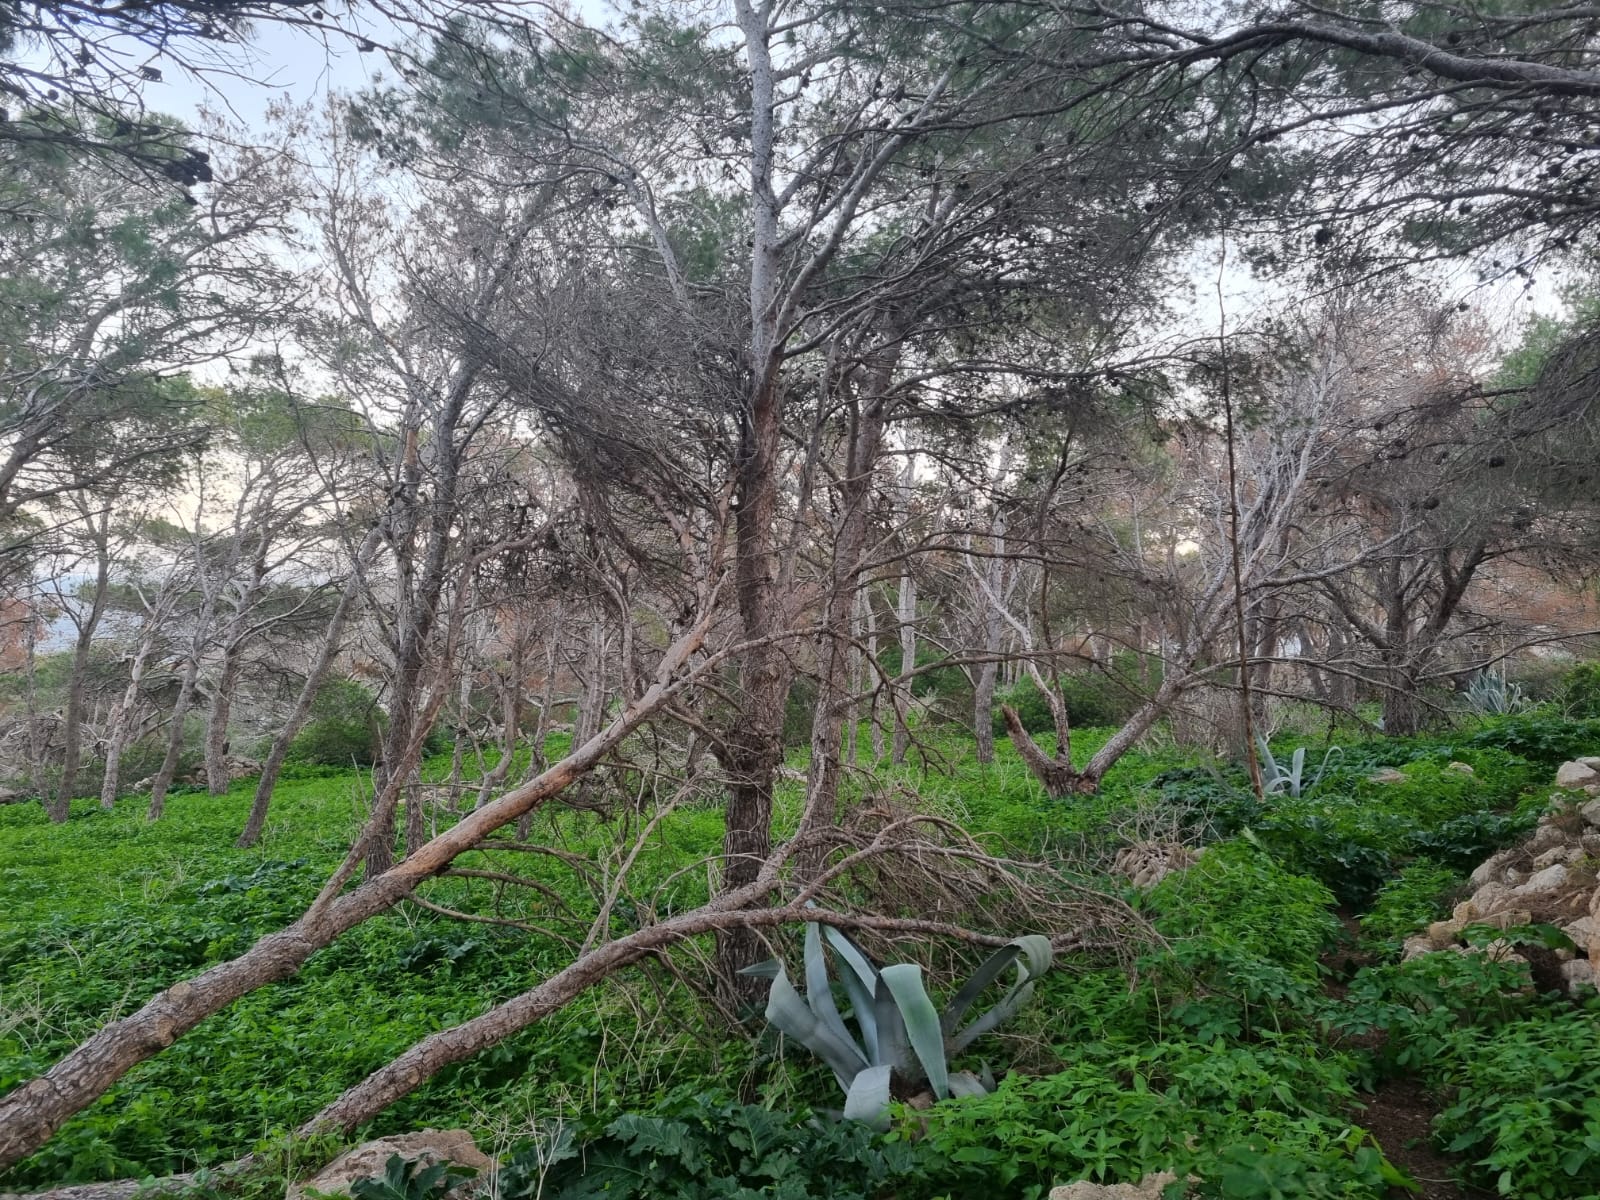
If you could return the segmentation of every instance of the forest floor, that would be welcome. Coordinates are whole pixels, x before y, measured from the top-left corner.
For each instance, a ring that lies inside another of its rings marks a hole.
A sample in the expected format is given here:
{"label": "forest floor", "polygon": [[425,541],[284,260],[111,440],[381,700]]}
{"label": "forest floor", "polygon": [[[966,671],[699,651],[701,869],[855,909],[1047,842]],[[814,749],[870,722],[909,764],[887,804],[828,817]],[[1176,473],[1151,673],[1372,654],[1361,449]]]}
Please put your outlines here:
{"label": "forest floor", "polygon": [[[1141,959],[1132,978],[1122,963],[1079,956],[1040,982],[1035,1002],[983,1050],[983,1062],[1012,1069],[997,1093],[915,1114],[916,1139],[796,1155],[790,1195],[925,1200],[983,1192],[994,1200],[1039,1200],[1054,1183],[1179,1168],[1233,1182],[1217,1195],[1475,1200],[1490,1195],[1594,1200],[1600,1186],[1600,1008],[1535,995],[1504,970],[1454,954],[1397,966],[1400,939],[1450,908],[1471,865],[1528,829],[1556,757],[1600,746],[1600,728],[1548,725],[1348,745],[1341,767],[1315,795],[1254,800],[1237,770],[1171,747],[1140,750],[1117,767],[1098,796],[1049,802],[1002,741],[998,763],[981,768],[957,739],[928,767],[878,768],[870,779],[983,838],[1091,869],[1137,828],[1211,842],[1203,862],[1142,896],[1108,875],[1095,880],[1153,921],[1170,949]],[[263,1146],[419,1038],[522,991],[565,963],[595,904],[584,873],[563,863],[610,860],[641,828],[629,808],[544,811],[529,836],[557,849],[540,878],[572,913],[546,937],[401,908],[351,932],[286,983],[247,996],[129,1076],[0,1183],[0,1190],[152,1175],[222,1163]],[[0,1092],[32,1077],[103,1021],[291,921],[320,886],[360,822],[363,773],[304,768],[283,782],[262,844],[244,852],[232,846],[249,804],[248,782],[223,797],[176,794],[163,821],[147,823],[137,796],[108,813],[86,801],[59,827],[28,806],[0,808]],[[831,1077],[797,1049],[716,1026],[693,993],[658,973],[620,976],[541,1024],[427,1083],[383,1115],[370,1133],[462,1125],[511,1160],[556,1127],[586,1149],[551,1175],[547,1198],[588,1195],[593,1182],[560,1174],[621,1156],[637,1177],[646,1120],[692,1142],[643,1190],[606,1193],[651,1199],[767,1193],[733,1161],[719,1190],[706,1165],[732,1146],[718,1124],[778,1113],[798,1140],[819,1137],[807,1114],[838,1105]],[[635,886],[658,910],[698,904],[723,831],[717,808],[686,806],[654,826]],[[435,897],[472,912],[506,902],[478,880],[441,880]],[[877,1171],[896,1163],[893,1184],[842,1183],[825,1171]],[[1402,768],[1407,782],[1379,787],[1365,781],[1376,765]],[[793,818],[800,791],[791,781],[779,798],[778,826]],[[1102,735],[1085,730],[1074,753],[1092,754]],[[1444,768],[1459,759],[1474,764],[1470,778]],[[1393,1191],[1400,1171],[1416,1189]]]}

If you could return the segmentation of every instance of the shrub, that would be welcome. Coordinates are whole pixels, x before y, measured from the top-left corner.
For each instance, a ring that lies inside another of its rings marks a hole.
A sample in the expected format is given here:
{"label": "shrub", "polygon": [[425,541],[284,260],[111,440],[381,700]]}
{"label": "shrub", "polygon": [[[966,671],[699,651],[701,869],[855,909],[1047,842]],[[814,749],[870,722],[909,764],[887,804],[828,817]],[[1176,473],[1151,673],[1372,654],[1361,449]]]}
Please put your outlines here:
{"label": "shrub", "polygon": [[771,1196],[787,1200],[865,1200],[879,1194],[890,1181],[911,1175],[924,1151],[904,1141],[887,1143],[860,1123],[823,1121],[807,1113],[772,1112],[759,1107],[700,1099],[656,1115],[625,1115],[609,1123],[601,1135],[577,1145],[569,1130],[546,1144],[523,1148],[499,1173],[499,1195],[506,1200],[565,1200],[602,1195],[623,1200],[709,1200],[714,1197]]}
{"label": "shrub", "polygon": [[1600,718],[1600,662],[1584,662],[1573,666],[1563,674],[1554,691],[1553,701],[1569,719],[1587,719]]}
{"label": "shrub", "polygon": [[1421,860],[1402,869],[1397,876],[1379,888],[1370,911],[1363,917],[1362,928],[1364,934],[1377,940],[1397,943],[1429,923],[1445,916],[1449,911],[1451,894],[1459,886],[1462,876],[1455,871],[1427,860]]}
{"label": "shrub", "polygon": [[291,758],[304,763],[340,766],[371,765],[378,756],[385,718],[372,693],[355,680],[330,678],[322,683],[312,704],[311,718],[291,745]]}

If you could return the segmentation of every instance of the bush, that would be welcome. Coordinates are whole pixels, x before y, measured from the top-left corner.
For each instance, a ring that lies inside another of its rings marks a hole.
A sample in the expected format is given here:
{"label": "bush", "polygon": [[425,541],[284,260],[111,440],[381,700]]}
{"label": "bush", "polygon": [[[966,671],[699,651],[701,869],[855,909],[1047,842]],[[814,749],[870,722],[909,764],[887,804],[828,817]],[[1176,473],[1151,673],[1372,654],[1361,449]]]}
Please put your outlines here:
{"label": "bush", "polygon": [[926,1132],[919,1144],[936,1190],[897,1189],[896,1195],[981,1195],[989,1197],[1043,1197],[1053,1184],[1068,1180],[1131,1181],[1160,1169],[1199,1176],[1201,1196],[1379,1197],[1403,1177],[1386,1161],[1365,1132],[1337,1114],[1354,1098],[1343,1059],[1316,1057],[1311,1047],[1212,1047],[1166,1042],[1138,1050],[1089,1043],[1069,1070],[1041,1078],[1008,1077],[994,1094],[946,1103],[915,1117]]}
{"label": "bush", "polygon": [[346,679],[327,679],[319,688],[311,709],[311,718],[291,745],[290,758],[298,762],[348,767],[352,764],[368,766],[375,762],[380,751],[385,718],[373,694],[357,681]]}
{"label": "bush", "polygon": [[1554,702],[1568,718],[1579,719],[1600,718],[1600,662],[1586,662],[1575,665],[1564,673],[1554,691]]}
{"label": "bush", "polygon": [[1402,869],[1397,876],[1379,888],[1370,911],[1362,919],[1362,932],[1375,940],[1397,943],[1435,920],[1441,919],[1449,913],[1451,895],[1460,884],[1462,876],[1455,871],[1427,860],[1421,860]]}
{"label": "bush", "polygon": [[576,1146],[570,1134],[545,1145],[525,1148],[501,1171],[499,1193],[506,1200],[565,1200],[602,1195],[623,1200],[710,1200],[714,1197],[773,1196],[788,1200],[865,1200],[880,1193],[891,1180],[907,1176],[923,1153],[915,1144],[887,1143],[859,1123],[822,1121],[806,1113],[773,1112],[759,1107],[700,1099],[656,1115],[624,1115],[609,1123],[601,1135]]}

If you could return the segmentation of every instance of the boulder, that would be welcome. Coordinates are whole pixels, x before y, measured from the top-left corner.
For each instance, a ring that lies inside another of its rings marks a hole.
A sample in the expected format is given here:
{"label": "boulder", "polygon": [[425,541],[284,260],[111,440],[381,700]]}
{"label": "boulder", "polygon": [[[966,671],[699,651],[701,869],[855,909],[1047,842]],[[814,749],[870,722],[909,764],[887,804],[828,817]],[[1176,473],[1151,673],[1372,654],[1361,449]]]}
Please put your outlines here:
{"label": "boulder", "polygon": [[1475,773],[1472,767],[1468,764],[1458,761],[1451,761],[1446,765],[1445,770],[1468,776],[1474,775]]}
{"label": "boulder", "polygon": [[394,1155],[429,1165],[443,1161],[474,1169],[481,1175],[494,1171],[497,1163],[479,1150],[470,1133],[465,1130],[429,1130],[391,1136],[364,1143],[340,1155],[309,1180],[289,1184],[284,1200],[306,1200],[310,1191],[333,1195],[347,1195],[352,1183],[364,1179],[382,1177],[389,1158]]}
{"label": "boulder", "polygon": [[1428,937],[1424,935],[1416,935],[1405,939],[1402,945],[1402,962],[1408,962],[1433,952],[1442,947],[1435,947]]}
{"label": "boulder", "polygon": [[1574,761],[1600,771],[1600,756],[1578,756]]}
{"label": "boulder", "polygon": [[1501,850],[1482,863],[1471,873],[1470,881],[1477,890],[1491,883],[1504,883],[1508,868],[1515,856],[1515,850]]}
{"label": "boulder", "polygon": [[1597,988],[1596,976],[1593,966],[1590,961],[1583,959],[1574,959],[1561,964],[1560,970],[1565,988],[1570,994],[1575,994],[1582,988]]}
{"label": "boulder", "polygon": [[1600,948],[1600,920],[1586,915],[1562,927],[1561,932],[1573,942],[1578,954],[1588,954],[1593,961],[1595,949]]}
{"label": "boulder", "polygon": [[1463,927],[1453,920],[1432,922],[1427,928],[1425,936],[1433,949],[1443,949],[1454,943],[1459,937]]}
{"label": "boulder", "polygon": [[1524,845],[1525,850],[1536,855],[1550,849],[1566,845],[1567,841],[1565,833],[1556,825],[1542,822]]}
{"label": "boulder", "polygon": [[1564,788],[1580,788],[1586,785],[1600,783],[1600,770],[1581,761],[1574,760],[1563,763],[1556,773],[1555,780],[1556,786]]}
{"label": "boulder", "polygon": [[1402,771],[1392,768],[1382,768],[1367,776],[1368,781],[1376,783],[1386,784],[1407,783],[1407,777]]}
{"label": "boulder", "polygon": [[1049,1193],[1049,1200],[1160,1200],[1165,1188],[1177,1181],[1177,1176],[1167,1171],[1147,1175],[1137,1184],[1102,1184],[1089,1181],[1083,1181],[1057,1186]]}
{"label": "boulder", "polygon": [[1536,871],[1512,889],[1512,894],[1518,896],[1532,895],[1537,893],[1557,891],[1567,883],[1568,869],[1564,863],[1558,863]]}
{"label": "boulder", "polygon": [[1580,846],[1558,845],[1545,850],[1533,859],[1532,866],[1536,872],[1554,865],[1567,865],[1582,857],[1584,852]]}
{"label": "boulder", "polygon": [[1471,923],[1489,926],[1503,931],[1512,928],[1531,924],[1533,919],[1531,911],[1524,909],[1504,909],[1479,916]]}
{"label": "boulder", "polygon": [[1583,804],[1579,811],[1587,826],[1596,828],[1600,828],[1600,797]]}
{"label": "boulder", "polygon": [[1503,883],[1491,882],[1480,886],[1469,899],[1456,906],[1451,918],[1464,924],[1474,921],[1480,921],[1512,902],[1510,891]]}

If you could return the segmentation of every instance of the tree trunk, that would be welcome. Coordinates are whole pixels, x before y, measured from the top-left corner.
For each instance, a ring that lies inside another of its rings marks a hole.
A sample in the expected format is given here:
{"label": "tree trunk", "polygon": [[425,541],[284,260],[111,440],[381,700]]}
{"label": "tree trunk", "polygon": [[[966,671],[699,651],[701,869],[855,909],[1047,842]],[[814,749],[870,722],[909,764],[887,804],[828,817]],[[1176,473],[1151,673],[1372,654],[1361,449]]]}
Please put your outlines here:
{"label": "tree trunk", "polygon": [[242,664],[242,648],[236,641],[224,648],[222,661],[207,714],[204,753],[208,792],[212,795],[223,795],[232,783],[228,764],[228,726],[231,715],[231,702]]}
{"label": "tree trunk", "polygon": [[904,763],[910,740],[909,722],[914,702],[914,677],[917,643],[916,617],[917,613],[917,584],[908,567],[900,579],[896,612],[899,627],[900,659],[900,677],[896,682],[893,692],[897,719],[892,739],[892,762],[898,765]]}
{"label": "tree trunk", "polygon": [[289,927],[261,938],[243,954],[162,991],[133,1014],[108,1023],[43,1074],[0,1097],[0,1174],[35,1152],[72,1116],[89,1106],[135,1066],[159,1053],[205,1019],[255,989],[291,977],[315,953],[355,926],[399,903],[424,881],[442,872],[457,856],[477,846],[485,837],[558,793],[600,762],[614,747],[684,690],[695,676],[686,666],[704,642],[706,620],[668,650],[651,687],[603,732],[526,785],[470,815],[391,870],[342,896],[330,893]]}
{"label": "tree trunk", "polygon": [[[359,570],[353,570],[330,619],[322,645],[291,710],[264,760],[247,822],[236,844],[240,848],[253,847],[263,831],[276,781],[292,744],[308,717],[317,692],[342,647],[343,631],[360,589]],[[364,564],[376,548],[378,539],[376,532],[369,534],[358,554],[358,564]]]}
{"label": "tree trunk", "polygon": [[197,645],[186,664],[171,716],[166,749],[162,762],[152,781],[150,801],[146,820],[155,821],[163,815],[167,789],[171,786],[183,748],[185,721],[198,677],[200,666],[200,653]]}
{"label": "tree trunk", "polygon": [[51,823],[61,823],[68,819],[71,800],[76,793],[82,748],[82,726],[85,714],[87,674],[91,655],[92,643],[107,602],[110,565],[108,515],[102,514],[97,527],[91,519],[91,528],[96,541],[96,572],[94,590],[89,611],[79,623],[69,680],[65,718],[62,774],[54,801],[45,803],[46,811]]}

